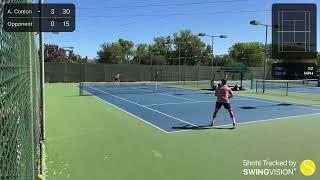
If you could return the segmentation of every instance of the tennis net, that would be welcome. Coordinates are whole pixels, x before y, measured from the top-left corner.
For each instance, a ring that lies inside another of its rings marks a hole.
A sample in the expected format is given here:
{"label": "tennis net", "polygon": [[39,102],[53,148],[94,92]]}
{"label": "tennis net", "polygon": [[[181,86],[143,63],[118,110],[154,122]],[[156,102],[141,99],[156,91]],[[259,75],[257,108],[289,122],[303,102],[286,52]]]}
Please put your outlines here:
{"label": "tennis net", "polygon": [[318,104],[319,104],[320,100],[320,93],[319,80],[317,79],[311,79],[313,80],[307,79],[309,80],[264,80],[266,81],[261,80],[257,80],[255,86],[256,84],[256,93],[261,93],[267,95],[283,97],[286,97],[292,100],[299,101],[303,101],[307,103]]}
{"label": "tennis net", "polygon": [[277,90],[285,90],[291,88],[301,88],[316,87],[320,87],[320,83],[319,79],[305,79],[303,80],[257,80],[256,83],[256,90],[261,89],[268,90],[266,89]]}
{"label": "tennis net", "polygon": [[158,82],[80,82],[79,87],[79,92],[80,96],[91,95],[97,95],[101,94],[103,95],[126,94],[139,94],[154,93],[169,92],[190,93],[197,91],[204,90],[210,90],[211,82],[212,81],[207,80],[203,81],[180,81]]}

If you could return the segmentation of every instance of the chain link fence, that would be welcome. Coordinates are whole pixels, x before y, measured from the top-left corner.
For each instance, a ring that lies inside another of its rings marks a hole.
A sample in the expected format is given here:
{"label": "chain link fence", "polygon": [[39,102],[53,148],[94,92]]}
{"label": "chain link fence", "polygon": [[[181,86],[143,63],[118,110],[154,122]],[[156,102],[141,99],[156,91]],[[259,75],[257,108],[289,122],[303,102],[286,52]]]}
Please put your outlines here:
{"label": "chain link fence", "polygon": [[39,172],[41,167],[40,130],[39,99],[40,86],[39,75],[39,63],[38,59],[34,33],[9,33],[3,31],[1,18],[3,15],[3,7],[4,3],[29,3],[32,1],[20,0],[4,0],[0,5],[0,94],[0,180],[34,180]]}
{"label": "chain link fence", "polygon": [[[188,81],[211,80],[213,79],[218,80],[225,78],[229,80],[240,80],[240,74],[234,73],[230,73],[226,74],[217,72],[221,67],[213,67],[214,75],[212,79],[212,70],[210,66],[203,66],[195,65],[197,66],[180,65],[182,66],[174,65],[147,65],[125,64],[81,64],[59,63],[45,63],[45,72],[46,82],[56,83],[57,82],[106,82],[113,81],[115,74],[120,74],[120,80],[125,82],[142,81]],[[263,79],[263,67],[250,67],[251,73],[244,74],[244,79]]]}

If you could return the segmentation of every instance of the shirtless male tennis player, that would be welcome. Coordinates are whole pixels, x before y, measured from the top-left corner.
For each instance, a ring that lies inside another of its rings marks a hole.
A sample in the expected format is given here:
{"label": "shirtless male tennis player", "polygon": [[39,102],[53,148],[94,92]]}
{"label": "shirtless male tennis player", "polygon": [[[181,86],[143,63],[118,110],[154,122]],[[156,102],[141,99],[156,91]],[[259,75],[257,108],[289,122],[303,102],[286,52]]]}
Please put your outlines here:
{"label": "shirtless male tennis player", "polygon": [[233,127],[235,128],[237,125],[235,118],[234,113],[231,108],[230,101],[233,97],[233,93],[231,89],[227,85],[227,81],[224,79],[221,80],[221,85],[219,85],[215,91],[215,96],[217,96],[216,106],[215,108],[215,112],[213,113],[213,117],[212,121],[210,125],[214,127],[215,123],[215,120],[218,113],[222,106],[224,106],[225,109],[227,109],[233,122]]}

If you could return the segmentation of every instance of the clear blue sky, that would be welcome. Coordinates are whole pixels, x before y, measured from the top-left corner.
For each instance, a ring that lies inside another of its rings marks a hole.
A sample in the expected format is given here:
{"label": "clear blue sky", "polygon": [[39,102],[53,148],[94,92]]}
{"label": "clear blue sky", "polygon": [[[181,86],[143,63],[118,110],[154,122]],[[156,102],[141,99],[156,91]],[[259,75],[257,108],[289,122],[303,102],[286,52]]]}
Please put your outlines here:
{"label": "clear blue sky", "polygon": [[[136,43],[151,43],[154,36],[165,36],[170,35],[182,29],[190,29],[194,33],[204,32],[215,35],[226,34],[230,37],[227,39],[217,39],[215,42],[215,54],[222,54],[227,52],[229,47],[238,42],[260,41],[264,43],[264,35],[265,31],[264,27],[252,26],[248,22],[253,19],[258,19],[267,24],[271,24],[271,7],[273,3],[313,3],[320,4],[318,0],[249,0],[201,0],[197,1],[191,0],[101,0],[71,0],[67,1],[63,0],[45,0],[46,3],[74,3],[76,7],[76,31],[71,33],[62,33],[55,35],[48,33],[45,34],[45,43],[52,43],[61,46],[70,46],[75,47],[74,51],[78,54],[92,58],[96,57],[96,53],[103,42],[113,42],[120,38],[131,40]],[[210,39],[202,38],[204,42],[211,43]],[[271,40],[271,30],[269,34],[269,43]],[[318,33],[318,44],[320,37],[320,33]],[[318,25],[320,19],[318,14]]]}

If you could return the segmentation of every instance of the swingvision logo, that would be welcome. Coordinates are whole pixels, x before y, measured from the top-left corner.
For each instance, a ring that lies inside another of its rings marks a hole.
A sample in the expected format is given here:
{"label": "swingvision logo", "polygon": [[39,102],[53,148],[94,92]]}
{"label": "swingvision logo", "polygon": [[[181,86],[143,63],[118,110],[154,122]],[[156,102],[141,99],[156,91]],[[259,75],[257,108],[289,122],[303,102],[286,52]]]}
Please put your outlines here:
{"label": "swingvision logo", "polygon": [[305,176],[312,176],[316,171],[316,165],[314,161],[310,160],[305,160],[301,162],[300,166],[300,170],[301,174],[303,174]]}
{"label": "swingvision logo", "polygon": [[297,162],[292,160],[275,160],[266,159],[262,160],[243,160],[242,163],[243,167],[242,174],[245,176],[292,176],[296,174],[297,170]]}
{"label": "swingvision logo", "polygon": [[263,160],[243,160],[241,165],[245,168],[242,169],[242,174],[245,176],[293,176],[301,174],[301,175],[306,176],[314,176],[317,170],[316,163],[312,160],[308,159],[301,162],[299,168],[299,162],[292,160],[275,160],[265,159]]}

